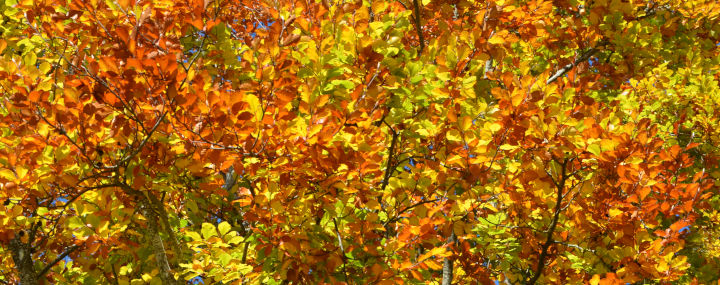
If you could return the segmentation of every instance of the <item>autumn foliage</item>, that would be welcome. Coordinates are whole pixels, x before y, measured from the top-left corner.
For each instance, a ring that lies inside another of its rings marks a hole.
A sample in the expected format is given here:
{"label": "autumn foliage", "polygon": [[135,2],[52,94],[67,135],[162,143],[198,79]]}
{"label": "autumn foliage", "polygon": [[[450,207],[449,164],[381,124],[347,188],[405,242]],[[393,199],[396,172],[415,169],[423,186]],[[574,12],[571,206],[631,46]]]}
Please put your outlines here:
{"label": "autumn foliage", "polygon": [[0,0],[0,234],[0,284],[427,284],[711,284],[720,280],[720,187],[720,5],[713,0],[670,1],[608,0],[320,0],[154,0]]}

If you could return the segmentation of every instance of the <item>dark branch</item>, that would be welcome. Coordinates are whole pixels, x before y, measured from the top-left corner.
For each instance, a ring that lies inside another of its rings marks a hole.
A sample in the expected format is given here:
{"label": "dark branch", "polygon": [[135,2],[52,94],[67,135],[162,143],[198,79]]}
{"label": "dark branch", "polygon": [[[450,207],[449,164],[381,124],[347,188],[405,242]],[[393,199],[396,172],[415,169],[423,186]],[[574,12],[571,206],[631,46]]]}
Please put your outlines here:
{"label": "dark branch", "polygon": [[383,225],[386,225],[394,222],[399,220],[401,218],[400,216],[405,212],[415,207],[419,206],[423,204],[436,202],[440,200],[439,197],[438,199],[428,200],[422,201],[407,207],[397,213],[397,215],[391,219],[390,219]]}
{"label": "dark branch", "polygon": [[51,268],[62,260],[66,257],[71,253],[79,248],[79,246],[75,245],[74,245],[70,247],[63,253],[54,260],[45,266],[37,275],[38,279],[43,277]]}
{"label": "dark branch", "polygon": [[399,136],[397,132],[391,127],[388,125],[392,134],[392,139],[390,147],[388,153],[388,160],[384,176],[384,179],[381,188],[384,192],[389,182],[389,179],[392,175],[394,167],[392,162],[397,142],[397,140]]}
{"label": "dark branch", "polygon": [[555,81],[559,78],[563,76],[572,69],[576,66],[582,62],[586,61],[593,55],[598,51],[598,47],[606,44],[607,42],[605,40],[601,40],[597,47],[592,48],[584,53],[572,63],[566,65],[558,71],[552,76],[547,80],[546,84],[549,84]]}
{"label": "dark branch", "polygon": [[564,185],[568,177],[566,174],[566,168],[568,160],[566,159],[560,164],[562,171],[558,182],[555,184],[557,189],[557,195],[553,218],[549,229],[548,229],[545,243],[542,245],[541,252],[538,258],[538,262],[537,269],[531,279],[525,284],[534,285],[541,276],[545,265],[545,261],[548,255],[548,248],[554,243],[553,236],[555,230],[558,223],[560,214],[562,211],[561,203],[562,205]]}
{"label": "dark branch", "polygon": [[418,0],[413,0],[414,10],[414,17],[415,25],[418,36],[420,47],[418,54],[418,55],[421,54],[425,47],[424,38],[422,31],[420,19],[420,9],[419,5],[420,5]]}

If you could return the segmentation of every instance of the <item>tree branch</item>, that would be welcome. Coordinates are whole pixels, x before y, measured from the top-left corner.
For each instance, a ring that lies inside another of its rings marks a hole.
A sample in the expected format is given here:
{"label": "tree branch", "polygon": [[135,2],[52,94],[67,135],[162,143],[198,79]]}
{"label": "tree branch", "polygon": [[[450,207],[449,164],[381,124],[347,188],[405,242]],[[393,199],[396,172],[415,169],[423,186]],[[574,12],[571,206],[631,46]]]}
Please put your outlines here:
{"label": "tree branch", "polygon": [[405,212],[412,209],[413,208],[421,205],[423,204],[436,202],[441,200],[438,198],[436,199],[421,201],[417,203],[407,207],[398,212],[396,216],[390,219],[386,222],[385,221],[384,226],[397,221],[401,218],[400,216]]}
{"label": "tree branch", "polygon": [[113,280],[112,280],[114,285],[119,285],[117,279],[118,281],[117,273],[115,268],[115,264],[111,264],[111,267],[113,275]]}
{"label": "tree branch", "polygon": [[392,161],[394,154],[397,142],[398,136],[399,136],[395,130],[389,125],[386,123],[388,126],[392,134],[392,139],[390,147],[388,153],[388,160],[385,171],[384,178],[381,188],[384,192],[389,182],[389,178],[392,176],[392,172],[394,168],[393,165]]}
{"label": "tree branch", "polygon": [[343,273],[345,277],[345,282],[349,282],[347,271],[346,267],[347,267],[346,261],[347,257],[345,253],[345,251],[342,240],[342,237],[340,233],[338,228],[336,219],[334,218],[333,217],[333,222],[336,234],[338,239],[339,245],[340,248],[342,253],[343,269]]}
{"label": "tree branch", "polygon": [[563,198],[563,192],[565,183],[568,176],[566,176],[566,167],[568,160],[566,159],[560,164],[562,168],[561,176],[558,183],[555,184],[557,189],[557,195],[553,218],[550,227],[547,232],[546,242],[542,245],[541,252],[538,258],[538,262],[537,269],[532,277],[527,284],[531,285],[535,284],[542,274],[543,270],[545,266],[545,260],[547,257],[549,248],[554,242],[552,237],[556,228],[562,208],[561,206]]}
{"label": "tree branch", "polygon": [[421,54],[425,47],[424,38],[422,31],[420,19],[420,5],[418,0],[413,0],[414,10],[414,18],[416,30],[418,37],[420,48],[418,54],[419,55]]}
{"label": "tree branch", "polygon": [[134,149],[128,156],[124,158],[119,162],[118,161],[117,166],[120,166],[128,162],[141,152],[143,148],[147,143],[159,126],[162,121],[164,119],[168,112],[164,111],[156,120],[153,127],[149,131],[146,136],[140,143],[137,148]]}
{"label": "tree branch", "polygon": [[597,47],[605,45],[607,43],[605,40],[601,40],[598,45],[585,52],[578,58],[572,63],[566,65],[558,71],[546,81],[546,84],[549,84],[555,81],[559,78],[563,76],[573,68],[582,62],[587,60],[598,51]]}
{"label": "tree branch", "polygon": [[79,249],[79,245],[74,245],[70,247],[63,253],[54,260],[46,265],[37,275],[38,279],[43,277],[51,268],[62,260],[75,250]]}

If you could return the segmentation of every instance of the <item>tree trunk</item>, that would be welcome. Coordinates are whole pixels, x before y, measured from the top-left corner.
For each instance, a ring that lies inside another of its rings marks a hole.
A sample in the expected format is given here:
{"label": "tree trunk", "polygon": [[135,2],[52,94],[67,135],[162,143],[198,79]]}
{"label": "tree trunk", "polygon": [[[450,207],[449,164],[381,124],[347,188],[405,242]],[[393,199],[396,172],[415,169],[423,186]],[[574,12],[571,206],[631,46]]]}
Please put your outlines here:
{"label": "tree trunk", "polygon": [[[155,256],[157,266],[160,271],[160,277],[164,285],[175,285],[176,281],[172,273],[164,246],[158,228],[158,219],[157,215],[152,208],[148,207],[146,209],[146,216],[148,220],[148,229],[150,237],[151,248]],[[147,205],[145,206],[150,206],[148,201]]]}
{"label": "tree trunk", "polygon": [[37,275],[34,268],[34,263],[32,259],[31,245],[21,242],[21,237],[27,233],[22,231],[10,241],[9,248],[16,267],[19,272],[20,280],[20,285],[37,285],[38,283]]}
{"label": "tree trunk", "polygon": [[[452,284],[453,276],[453,262],[450,257],[446,257],[444,260],[443,264],[442,285],[448,285]],[[453,229],[451,229],[451,234],[449,238],[448,239],[448,245],[451,245],[450,246],[455,242],[456,238]]]}

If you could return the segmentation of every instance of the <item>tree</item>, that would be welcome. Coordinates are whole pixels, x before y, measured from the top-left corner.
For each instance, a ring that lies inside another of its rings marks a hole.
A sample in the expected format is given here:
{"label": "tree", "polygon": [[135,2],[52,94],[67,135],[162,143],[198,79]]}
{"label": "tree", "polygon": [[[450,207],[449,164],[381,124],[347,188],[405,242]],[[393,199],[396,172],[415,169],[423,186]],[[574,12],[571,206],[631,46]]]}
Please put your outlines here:
{"label": "tree", "polygon": [[0,246],[0,281],[20,284],[137,283],[369,284],[424,283],[541,284],[708,283],[718,280],[720,203],[718,196],[718,86],[720,7],[712,1],[523,1],[519,0],[277,1],[22,1],[8,0],[0,4],[3,16],[0,45],[0,84],[3,93],[0,111]]}

